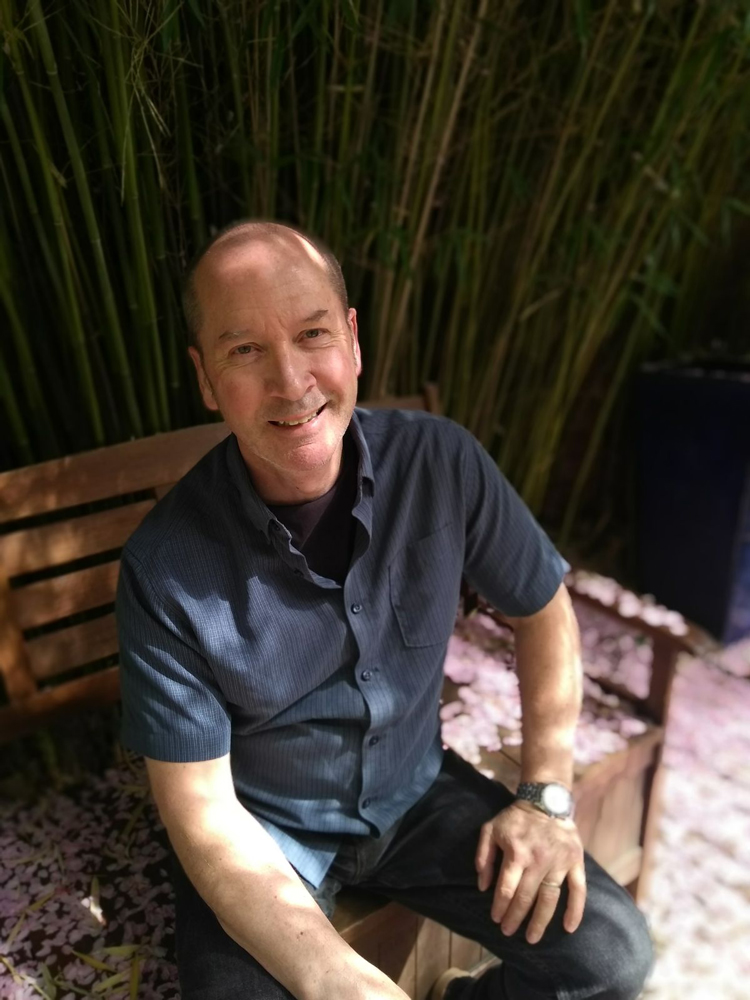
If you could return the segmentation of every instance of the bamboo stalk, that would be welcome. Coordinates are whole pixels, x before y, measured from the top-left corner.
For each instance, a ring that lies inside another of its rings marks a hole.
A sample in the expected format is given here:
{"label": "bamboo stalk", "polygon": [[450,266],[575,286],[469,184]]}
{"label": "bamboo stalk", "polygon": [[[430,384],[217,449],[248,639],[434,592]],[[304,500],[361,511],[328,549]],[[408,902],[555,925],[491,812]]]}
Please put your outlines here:
{"label": "bamboo stalk", "polygon": [[150,388],[148,399],[151,431],[162,431],[170,428],[163,356],[158,334],[158,325],[141,208],[130,105],[126,89],[126,76],[122,48],[118,0],[109,0],[109,12],[112,35],[111,59],[105,59],[105,66],[108,71],[113,105],[117,110],[115,127],[119,129],[119,140],[122,153],[122,183],[137,278],[139,323],[143,357],[146,366],[142,373]]}
{"label": "bamboo stalk", "polygon": [[35,142],[47,201],[53,223],[59,255],[62,265],[62,281],[66,298],[66,327],[69,333],[84,402],[88,413],[93,443],[99,445],[104,444],[104,431],[100,408],[96,393],[89,359],[86,348],[86,340],[76,293],[74,271],[70,251],[70,245],[64,222],[62,204],[53,174],[50,168],[51,160],[42,128],[31,94],[17,37],[9,35],[8,42],[9,53],[20,89],[28,122]]}
{"label": "bamboo stalk", "polygon": [[420,256],[437,187],[447,156],[447,152],[461,103],[486,13],[488,0],[480,0],[476,22],[463,62],[432,173],[430,184],[412,247],[408,268],[393,322],[393,332],[387,344],[380,381],[376,383],[376,398],[385,394],[389,370],[396,354],[396,348],[402,333],[405,315],[413,281],[412,276]]}
{"label": "bamboo stalk", "polygon": [[44,229],[38,204],[14,122],[3,94],[0,90],[0,119],[5,127],[11,144],[11,148],[32,221],[33,227],[46,265],[47,273],[52,283],[56,298],[59,303],[64,303],[64,293],[58,267],[54,260],[47,235]]}
{"label": "bamboo stalk", "polygon": [[[432,35],[430,61],[422,96],[414,126],[408,130],[409,143],[404,177],[399,203],[394,212],[392,225],[402,226],[407,216],[413,177],[425,119],[433,92],[433,81],[438,65],[445,14],[442,3],[438,8]],[[398,243],[394,238],[391,243],[388,266],[385,276],[384,287],[378,296],[380,315],[377,337],[378,352],[376,356],[372,391],[376,398],[385,394],[385,384],[387,377],[387,344],[393,336],[391,325],[391,303],[394,291],[396,254]]]}
{"label": "bamboo stalk", "polygon": [[229,22],[226,5],[222,2],[217,5],[229,66],[234,113],[236,120],[236,129],[239,136],[239,153],[241,180],[245,212],[252,212],[252,191],[245,133],[245,113],[240,76],[237,40],[237,32],[233,30]]}
{"label": "bamboo stalk", "polygon": [[[12,289],[10,272],[2,243],[0,243],[0,299],[6,312],[20,371],[21,381],[25,396],[35,416],[43,447],[43,453],[51,457],[60,454],[59,445],[43,391],[36,370],[27,332],[16,307]],[[9,407],[14,408],[14,397],[8,393]],[[25,447],[19,438],[19,447]]]}
{"label": "bamboo stalk", "polygon": [[40,0],[30,0],[31,24],[40,49],[71,162],[95,264],[106,321],[106,343],[112,354],[112,361],[119,379],[130,423],[136,436],[142,436],[143,430],[139,409],[134,390],[132,376],[120,326],[119,317],[104,255],[103,246],[80,149],[60,82],[58,71]]}
{"label": "bamboo stalk", "polygon": [[0,349],[0,400],[5,411],[12,437],[12,442],[24,464],[31,464],[35,459],[30,440],[13,386],[13,383],[7,368],[4,356]]}

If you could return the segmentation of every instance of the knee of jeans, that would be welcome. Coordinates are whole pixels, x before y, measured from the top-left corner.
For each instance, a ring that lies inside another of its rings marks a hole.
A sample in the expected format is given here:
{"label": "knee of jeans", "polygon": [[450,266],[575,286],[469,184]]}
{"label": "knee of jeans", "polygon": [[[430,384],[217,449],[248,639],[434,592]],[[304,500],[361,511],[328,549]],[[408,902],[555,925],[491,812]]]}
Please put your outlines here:
{"label": "knee of jeans", "polygon": [[611,960],[612,977],[606,997],[611,1000],[636,1000],[640,995],[654,965],[654,948],[647,921],[641,912],[634,905],[626,910],[616,940],[611,942]]}

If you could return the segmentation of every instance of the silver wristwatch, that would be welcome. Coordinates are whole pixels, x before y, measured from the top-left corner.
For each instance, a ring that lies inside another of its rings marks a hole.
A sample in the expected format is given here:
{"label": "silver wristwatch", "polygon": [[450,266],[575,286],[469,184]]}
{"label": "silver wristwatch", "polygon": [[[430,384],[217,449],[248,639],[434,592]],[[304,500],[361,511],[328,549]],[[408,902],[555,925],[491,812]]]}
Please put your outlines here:
{"label": "silver wristwatch", "polygon": [[516,799],[530,802],[535,807],[549,816],[558,819],[566,819],[572,817],[574,809],[574,801],[571,792],[562,784],[555,782],[546,783],[534,782],[524,782],[519,785],[516,794]]}

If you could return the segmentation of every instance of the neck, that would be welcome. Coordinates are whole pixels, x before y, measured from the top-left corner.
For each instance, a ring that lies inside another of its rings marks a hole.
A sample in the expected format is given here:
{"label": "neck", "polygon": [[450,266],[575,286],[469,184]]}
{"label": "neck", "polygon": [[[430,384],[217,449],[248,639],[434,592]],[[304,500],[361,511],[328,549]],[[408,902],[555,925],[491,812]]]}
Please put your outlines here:
{"label": "neck", "polygon": [[260,469],[249,462],[243,453],[243,458],[250,474],[254,488],[261,499],[269,506],[294,505],[314,500],[328,492],[335,484],[341,472],[343,451],[342,442],[328,463],[316,469],[302,471],[297,474],[270,468]]}

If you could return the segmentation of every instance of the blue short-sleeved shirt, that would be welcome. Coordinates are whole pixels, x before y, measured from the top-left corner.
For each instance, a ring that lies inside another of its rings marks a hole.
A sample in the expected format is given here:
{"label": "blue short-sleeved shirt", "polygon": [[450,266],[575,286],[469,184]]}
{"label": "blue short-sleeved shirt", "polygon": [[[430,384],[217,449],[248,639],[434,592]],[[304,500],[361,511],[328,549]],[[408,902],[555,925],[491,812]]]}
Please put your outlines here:
{"label": "blue short-sleeved shirt", "polygon": [[311,571],[286,530],[256,493],[233,435],[212,449],[149,514],[124,548],[117,600],[123,707],[123,742],[136,752],[164,761],[201,761],[229,754],[237,796],[278,843],[293,866],[314,886],[320,885],[344,834],[379,834],[391,826],[431,786],[443,761],[438,712],[447,642],[454,626],[462,576],[500,611],[513,617],[534,614],[554,596],[568,567],[488,454],[470,433],[450,420],[415,411],[355,409],[350,428],[359,453],[354,553],[343,586]]}

